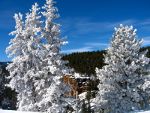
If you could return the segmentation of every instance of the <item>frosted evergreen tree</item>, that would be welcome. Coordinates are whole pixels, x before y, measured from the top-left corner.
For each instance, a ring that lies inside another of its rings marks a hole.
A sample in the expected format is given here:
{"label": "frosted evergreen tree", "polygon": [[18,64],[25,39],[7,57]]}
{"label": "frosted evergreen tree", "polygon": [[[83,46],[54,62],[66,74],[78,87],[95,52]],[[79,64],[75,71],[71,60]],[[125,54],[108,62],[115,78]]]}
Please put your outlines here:
{"label": "frosted evergreen tree", "polygon": [[7,47],[6,51],[9,55],[9,56],[13,58],[12,63],[11,63],[7,66],[7,70],[10,72],[10,76],[9,77],[11,80],[9,86],[13,89],[15,89],[18,94],[18,98],[17,96],[18,102],[18,110],[25,111],[38,111],[38,108],[36,104],[35,104],[37,100],[36,99],[35,87],[34,86],[35,72],[38,71],[41,65],[40,59],[38,54],[41,52],[39,52],[40,48],[40,36],[39,34],[41,29],[40,26],[41,21],[39,20],[40,18],[40,16],[38,16],[39,9],[37,4],[35,3],[30,11],[31,12],[26,15],[26,19],[25,23],[23,23],[21,14],[15,14],[14,19],[15,17],[16,23],[16,30],[11,33],[14,37],[15,36],[10,42],[10,46],[8,47]]}
{"label": "frosted evergreen tree", "polygon": [[120,25],[120,27],[116,28],[115,27],[115,32],[110,46],[107,51],[107,53],[105,56],[105,63],[108,64],[101,69],[96,69],[97,77],[98,77],[100,82],[98,86],[99,90],[95,100],[97,107],[96,113],[102,112],[109,113],[126,113],[133,110],[142,109],[148,107],[150,97],[149,86],[147,82],[149,83],[150,77],[144,74],[146,70],[145,71],[145,67],[149,64],[150,59],[145,56],[146,52],[147,51],[141,52],[139,51],[142,43],[142,41],[137,39],[136,30],[135,31],[131,25],[131,27],[127,26]]}
{"label": "frosted evergreen tree", "polygon": [[[70,88],[63,83],[63,76],[70,74],[70,69],[65,66],[66,62],[61,59],[62,55],[60,52],[60,47],[66,43],[61,37],[60,34],[60,25],[54,22],[58,17],[57,10],[54,6],[54,2],[51,0],[46,0],[46,3],[43,8],[43,12],[41,14],[37,4],[33,5],[31,11],[26,15],[26,19],[24,23],[22,21],[22,14],[15,15],[16,25],[16,30],[10,34],[15,35],[15,38],[11,40],[10,45],[6,50],[9,56],[13,57],[13,62],[7,66],[8,71],[9,69],[11,81],[10,82],[10,86],[15,89],[18,93],[18,109],[22,111],[36,111],[52,113],[66,113],[68,106],[72,106],[72,100],[74,103],[74,100],[70,98],[66,98],[64,95]],[[43,21],[39,21],[43,19]]]}
{"label": "frosted evergreen tree", "polygon": [[54,22],[59,16],[57,13],[57,9],[58,8],[54,7],[54,1],[52,0],[46,0],[46,3],[43,8],[42,17],[46,18],[45,19],[44,22],[44,26],[42,30],[42,37],[44,42],[43,45],[43,54],[45,54],[41,57],[43,62],[42,66],[43,66],[42,70],[44,71],[44,75],[39,77],[36,81],[35,83],[36,91],[37,91],[39,95],[37,104],[41,112],[56,113],[66,113],[68,106],[70,106],[72,105],[68,103],[72,101],[72,99],[68,98],[67,98],[64,96],[65,92],[69,90],[69,86],[68,88],[63,82],[63,76],[66,75],[70,74],[70,72],[71,70],[65,66],[66,62],[61,59],[62,57],[62,53],[61,55],[60,50],[61,46],[65,44],[67,42],[63,40],[60,35],[60,25]]}

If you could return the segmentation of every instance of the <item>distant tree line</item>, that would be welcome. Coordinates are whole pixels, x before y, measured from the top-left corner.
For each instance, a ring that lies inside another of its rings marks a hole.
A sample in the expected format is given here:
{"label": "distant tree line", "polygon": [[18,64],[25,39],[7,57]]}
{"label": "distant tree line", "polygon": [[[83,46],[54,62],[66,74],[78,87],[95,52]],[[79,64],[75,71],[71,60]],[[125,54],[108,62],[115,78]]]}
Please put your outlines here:
{"label": "distant tree line", "polygon": [[[75,69],[75,73],[76,72],[83,74],[92,75],[90,74],[95,74],[95,69],[96,67],[100,69],[105,65],[104,60],[104,54],[106,53],[105,50],[100,51],[86,52],[77,53],[74,53],[66,55],[64,55],[63,60],[68,60],[68,62],[67,66],[71,67]],[[147,55],[148,58],[150,58],[150,46],[146,47],[141,48],[140,52],[141,51],[143,51],[147,49],[148,50]]]}

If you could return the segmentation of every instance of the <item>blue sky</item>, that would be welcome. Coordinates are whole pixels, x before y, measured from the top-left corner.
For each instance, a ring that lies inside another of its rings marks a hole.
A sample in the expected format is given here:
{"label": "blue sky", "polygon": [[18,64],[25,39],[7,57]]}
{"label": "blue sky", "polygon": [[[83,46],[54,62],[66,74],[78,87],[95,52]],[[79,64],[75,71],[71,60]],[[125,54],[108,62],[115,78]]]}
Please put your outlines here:
{"label": "blue sky", "polygon": [[[114,27],[118,26],[120,24],[128,25],[132,25],[137,29],[137,33],[139,38],[143,38],[144,40],[143,46],[145,46],[150,45],[150,0],[56,0],[58,9],[59,9],[59,14],[62,16],[57,20],[62,26],[61,28],[62,32],[62,36],[67,36],[67,38],[69,42],[69,44],[68,44],[62,48],[62,52],[66,53],[88,51],[99,50],[107,48],[109,43],[111,39],[111,37],[114,31]],[[13,17],[14,13],[16,13],[20,12],[24,14],[30,10],[31,6],[35,2],[39,3],[41,6],[46,1],[44,0],[0,0],[0,61],[7,61],[11,59],[8,59],[5,53],[5,48],[8,46],[10,38],[13,38],[7,34],[13,30],[14,30],[15,23]]]}

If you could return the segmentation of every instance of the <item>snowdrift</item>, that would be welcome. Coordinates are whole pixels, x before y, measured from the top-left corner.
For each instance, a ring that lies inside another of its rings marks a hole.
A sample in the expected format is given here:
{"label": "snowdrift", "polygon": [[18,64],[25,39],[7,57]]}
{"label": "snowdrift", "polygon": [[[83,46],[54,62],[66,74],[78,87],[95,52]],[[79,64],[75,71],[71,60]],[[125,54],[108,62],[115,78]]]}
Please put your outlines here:
{"label": "snowdrift", "polygon": [[0,110],[0,113],[39,113],[37,112],[26,112],[18,111],[6,110]]}
{"label": "snowdrift", "polygon": [[[26,112],[18,111],[6,110],[0,110],[0,113],[41,113],[39,112]],[[134,113],[150,113],[150,111],[141,111],[139,112],[131,112]]]}

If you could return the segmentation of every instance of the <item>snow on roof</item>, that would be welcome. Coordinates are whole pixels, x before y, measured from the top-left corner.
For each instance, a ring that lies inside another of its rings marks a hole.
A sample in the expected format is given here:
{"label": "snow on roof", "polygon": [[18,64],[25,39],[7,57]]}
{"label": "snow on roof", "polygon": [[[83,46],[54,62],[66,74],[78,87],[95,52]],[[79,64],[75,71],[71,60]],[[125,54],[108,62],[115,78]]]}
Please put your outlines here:
{"label": "snow on roof", "polygon": [[75,80],[76,79],[78,78],[83,79],[90,79],[90,77],[84,76],[78,73],[74,73]]}

